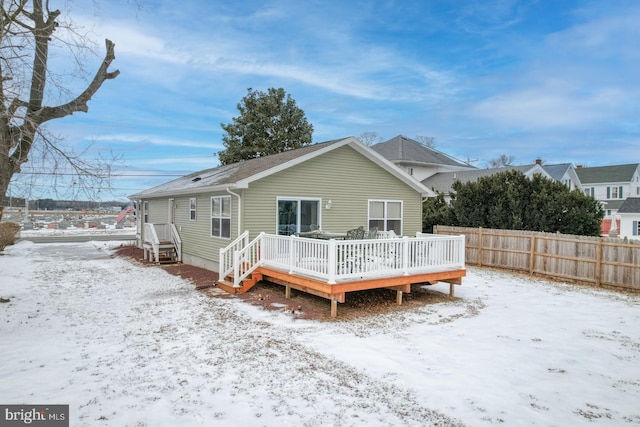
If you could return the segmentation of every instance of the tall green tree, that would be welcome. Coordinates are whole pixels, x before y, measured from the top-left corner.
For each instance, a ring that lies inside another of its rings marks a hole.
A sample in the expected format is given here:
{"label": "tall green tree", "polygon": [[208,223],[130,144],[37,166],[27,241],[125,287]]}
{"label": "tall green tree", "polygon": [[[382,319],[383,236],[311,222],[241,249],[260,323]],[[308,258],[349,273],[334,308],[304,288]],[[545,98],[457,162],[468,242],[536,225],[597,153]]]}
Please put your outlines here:
{"label": "tall green tree", "polygon": [[222,165],[278,153],[311,144],[312,140],[313,127],[307,120],[303,110],[297,106],[295,100],[281,88],[269,88],[267,93],[248,88],[248,93],[237,106],[240,116],[232,118],[232,123],[220,125],[226,133],[222,138],[225,149],[219,152],[218,157]]}
{"label": "tall green tree", "polygon": [[600,226],[604,213],[599,201],[577,190],[571,190],[561,183],[536,174],[529,180],[522,172],[512,170],[481,178],[475,182],[462,183],[458,182],[454,183],[455,199],[451,201],[452,218],[448,225],[553,232],[558,232],[566,234],[591,235],[600,235]]}

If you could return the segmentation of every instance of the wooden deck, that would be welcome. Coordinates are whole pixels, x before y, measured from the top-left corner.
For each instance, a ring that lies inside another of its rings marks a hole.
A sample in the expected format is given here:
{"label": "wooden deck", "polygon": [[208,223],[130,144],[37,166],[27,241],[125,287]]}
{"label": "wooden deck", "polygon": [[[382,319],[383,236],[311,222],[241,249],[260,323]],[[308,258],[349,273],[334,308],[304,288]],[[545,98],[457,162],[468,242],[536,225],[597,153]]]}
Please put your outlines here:
{"label": "wooden deck", "polygon": [[220,278],[216,286],[230,293],[245,293],[262,280],[285,286],[285,296],[290,297],[290,290],[294,289],[331,300],[331,317],[337,317],[337,303],[344,303],[348,292],[385,288],[395,290],[397,303],[401,305],[403,293],[410,293],[412,284],[446,282],[450,283],[450,295],[454,296],[454,285],[461,285],[466,272],[464,265],[464,236],[422,236],[414,238],[400,238],[345,241],[322,241],[315,239],[269,235],[262,233],[250,244],[246,235],[241,236],[224,251],[220,252],[221,266]]}
{"label": "wooden deck", "polygon": [[331,304],[331,317],[337,317],[337,304],[346,302],[346,293],[357,291],[386,288],[396,291],[396,304],[402,305],[403,293],[411,293],[411,284],[445,282],[450,284],[449,296],[454,296],[454,285],[462,285],[462,279],[466,274],[466,270],[462,269],[415,275],[345,282],[337,284],[331,284],[315,279],[296,275],[266,267],[259,267],[252,274],[248,280],[244,280],[241,287],[234,287],[232,282],[220,280],[215,285],[229,293],[243,293],[248,291],[260,281],[266,281],[284,286],[285,296],[289,298],[291,289],[293,289],[328,299]]}

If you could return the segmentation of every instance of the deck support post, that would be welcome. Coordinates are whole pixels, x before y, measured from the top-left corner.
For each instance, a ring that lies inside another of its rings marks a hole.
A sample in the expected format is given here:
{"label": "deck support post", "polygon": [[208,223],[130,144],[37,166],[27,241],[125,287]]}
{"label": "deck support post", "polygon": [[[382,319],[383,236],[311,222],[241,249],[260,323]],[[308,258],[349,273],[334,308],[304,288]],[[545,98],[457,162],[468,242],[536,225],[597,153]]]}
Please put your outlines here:
{"label": "deck support post", "polygon": [[450,294],[449,292],[450,297],[454,297],[454,283],[450,283]]}
{"label": "deck support post", "polygon": [[332,298],[331,301],[331,318],[336,318],[337,316],[337,300],[334,298]]}
{"label": "deck support post", "polygon": [[291,296],[291,287],[288,285],[286,285],[285,288],[285,298],[289,299]]}
{"label": "deck support post", "polygon": [[399,290],[397,290],[396,299],[397,305],[402,305],[403,292]]}

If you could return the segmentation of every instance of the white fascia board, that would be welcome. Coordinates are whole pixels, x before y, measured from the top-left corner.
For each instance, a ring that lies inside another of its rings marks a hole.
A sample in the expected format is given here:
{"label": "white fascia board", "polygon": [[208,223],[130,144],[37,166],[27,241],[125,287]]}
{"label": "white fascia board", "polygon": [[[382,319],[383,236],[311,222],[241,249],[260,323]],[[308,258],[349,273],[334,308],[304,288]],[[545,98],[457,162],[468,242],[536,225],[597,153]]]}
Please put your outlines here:
{"label": "white fascia board", "polygon": [[189,195],[212,192],[224,192],[228,189],[237,189],[248,188],[245,186],[239,185],[235,184],[227,184],[211,186],[196,187],[192,187],[178,190],[157,192],[158,193],[148,193],[142,192],[131,195],[129,198],[144,199],[161,198],[165,197]]}

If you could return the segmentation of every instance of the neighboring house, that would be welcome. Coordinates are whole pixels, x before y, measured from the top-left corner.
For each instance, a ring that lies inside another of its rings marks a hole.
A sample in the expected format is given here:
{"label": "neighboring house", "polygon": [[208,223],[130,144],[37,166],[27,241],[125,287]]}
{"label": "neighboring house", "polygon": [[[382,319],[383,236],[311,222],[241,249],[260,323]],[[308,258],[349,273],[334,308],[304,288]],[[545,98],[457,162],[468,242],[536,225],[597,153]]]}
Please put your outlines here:
{"label": "neighboring house", "polygon": [[617,215],[619,219],[619,237],[623,238],[640,239],[640,197],[628,197],[622,204],[617,211]]}
{"label": "neighboring house", "polygon": [[387,141],[376,144],[370,147],[375,151],[407,173],[419,181],[421,181],[439,172],[450,172],[470,170],[474,170],[477,168],[461,162],[439,151],[427,147],[414,140],[399,135]]}
{"label": "neighboring house", "polygon": [[640,164],[635,163],[631,164],[595,167],[577,167],[576,171],[584,192],[602,203],[607,219],[611,219],[612,216],[617,214],[624,201],[630,197],[640,197]]}
{"label": "neighboring house", "polygon": [[365,146],[354,137],[310,145],[297,149],[201,171],[131,195],[139,210],[139,243],[145,240],[145,223],[174,225],[181,243],[180,256],[183,262],[217,271],[219,266],[219,251],[248,229],[251,239],[263,232],[280,235],[288,235],[318,228],[334,232],[343,232],[361,225],[365,230],[375,226],[380,231],[393,231],[397,234],[412,236],[422,230],[422,203],[424,198],[436,195],[373,150]]}
{"label": "neighboring house", "polygon": [[422,181],[423,185],[437,193],[441,193],[445,196],[445,200],[450,201],[454,183],[458,181],[462,183],[474,182],[481,178],[494,175],[503,172],[515,170],[521,172],[530,178],[535,174],[540,174],[550,179],[554,179],[540,163],[531,165],[519,166],[509,166],[497,168],[485,169],[479,169],[455,172],[438,173]]}
{"label": "neighboring house", "polygon": [[[571,190],[576,190],[583,191],[583,187],[575,169],[571,163],[561,163],[563,164],[542,165],[543,169],[555,180],[562,183]],[[537,160],[535,164],[541,164],[541,161]]]}

